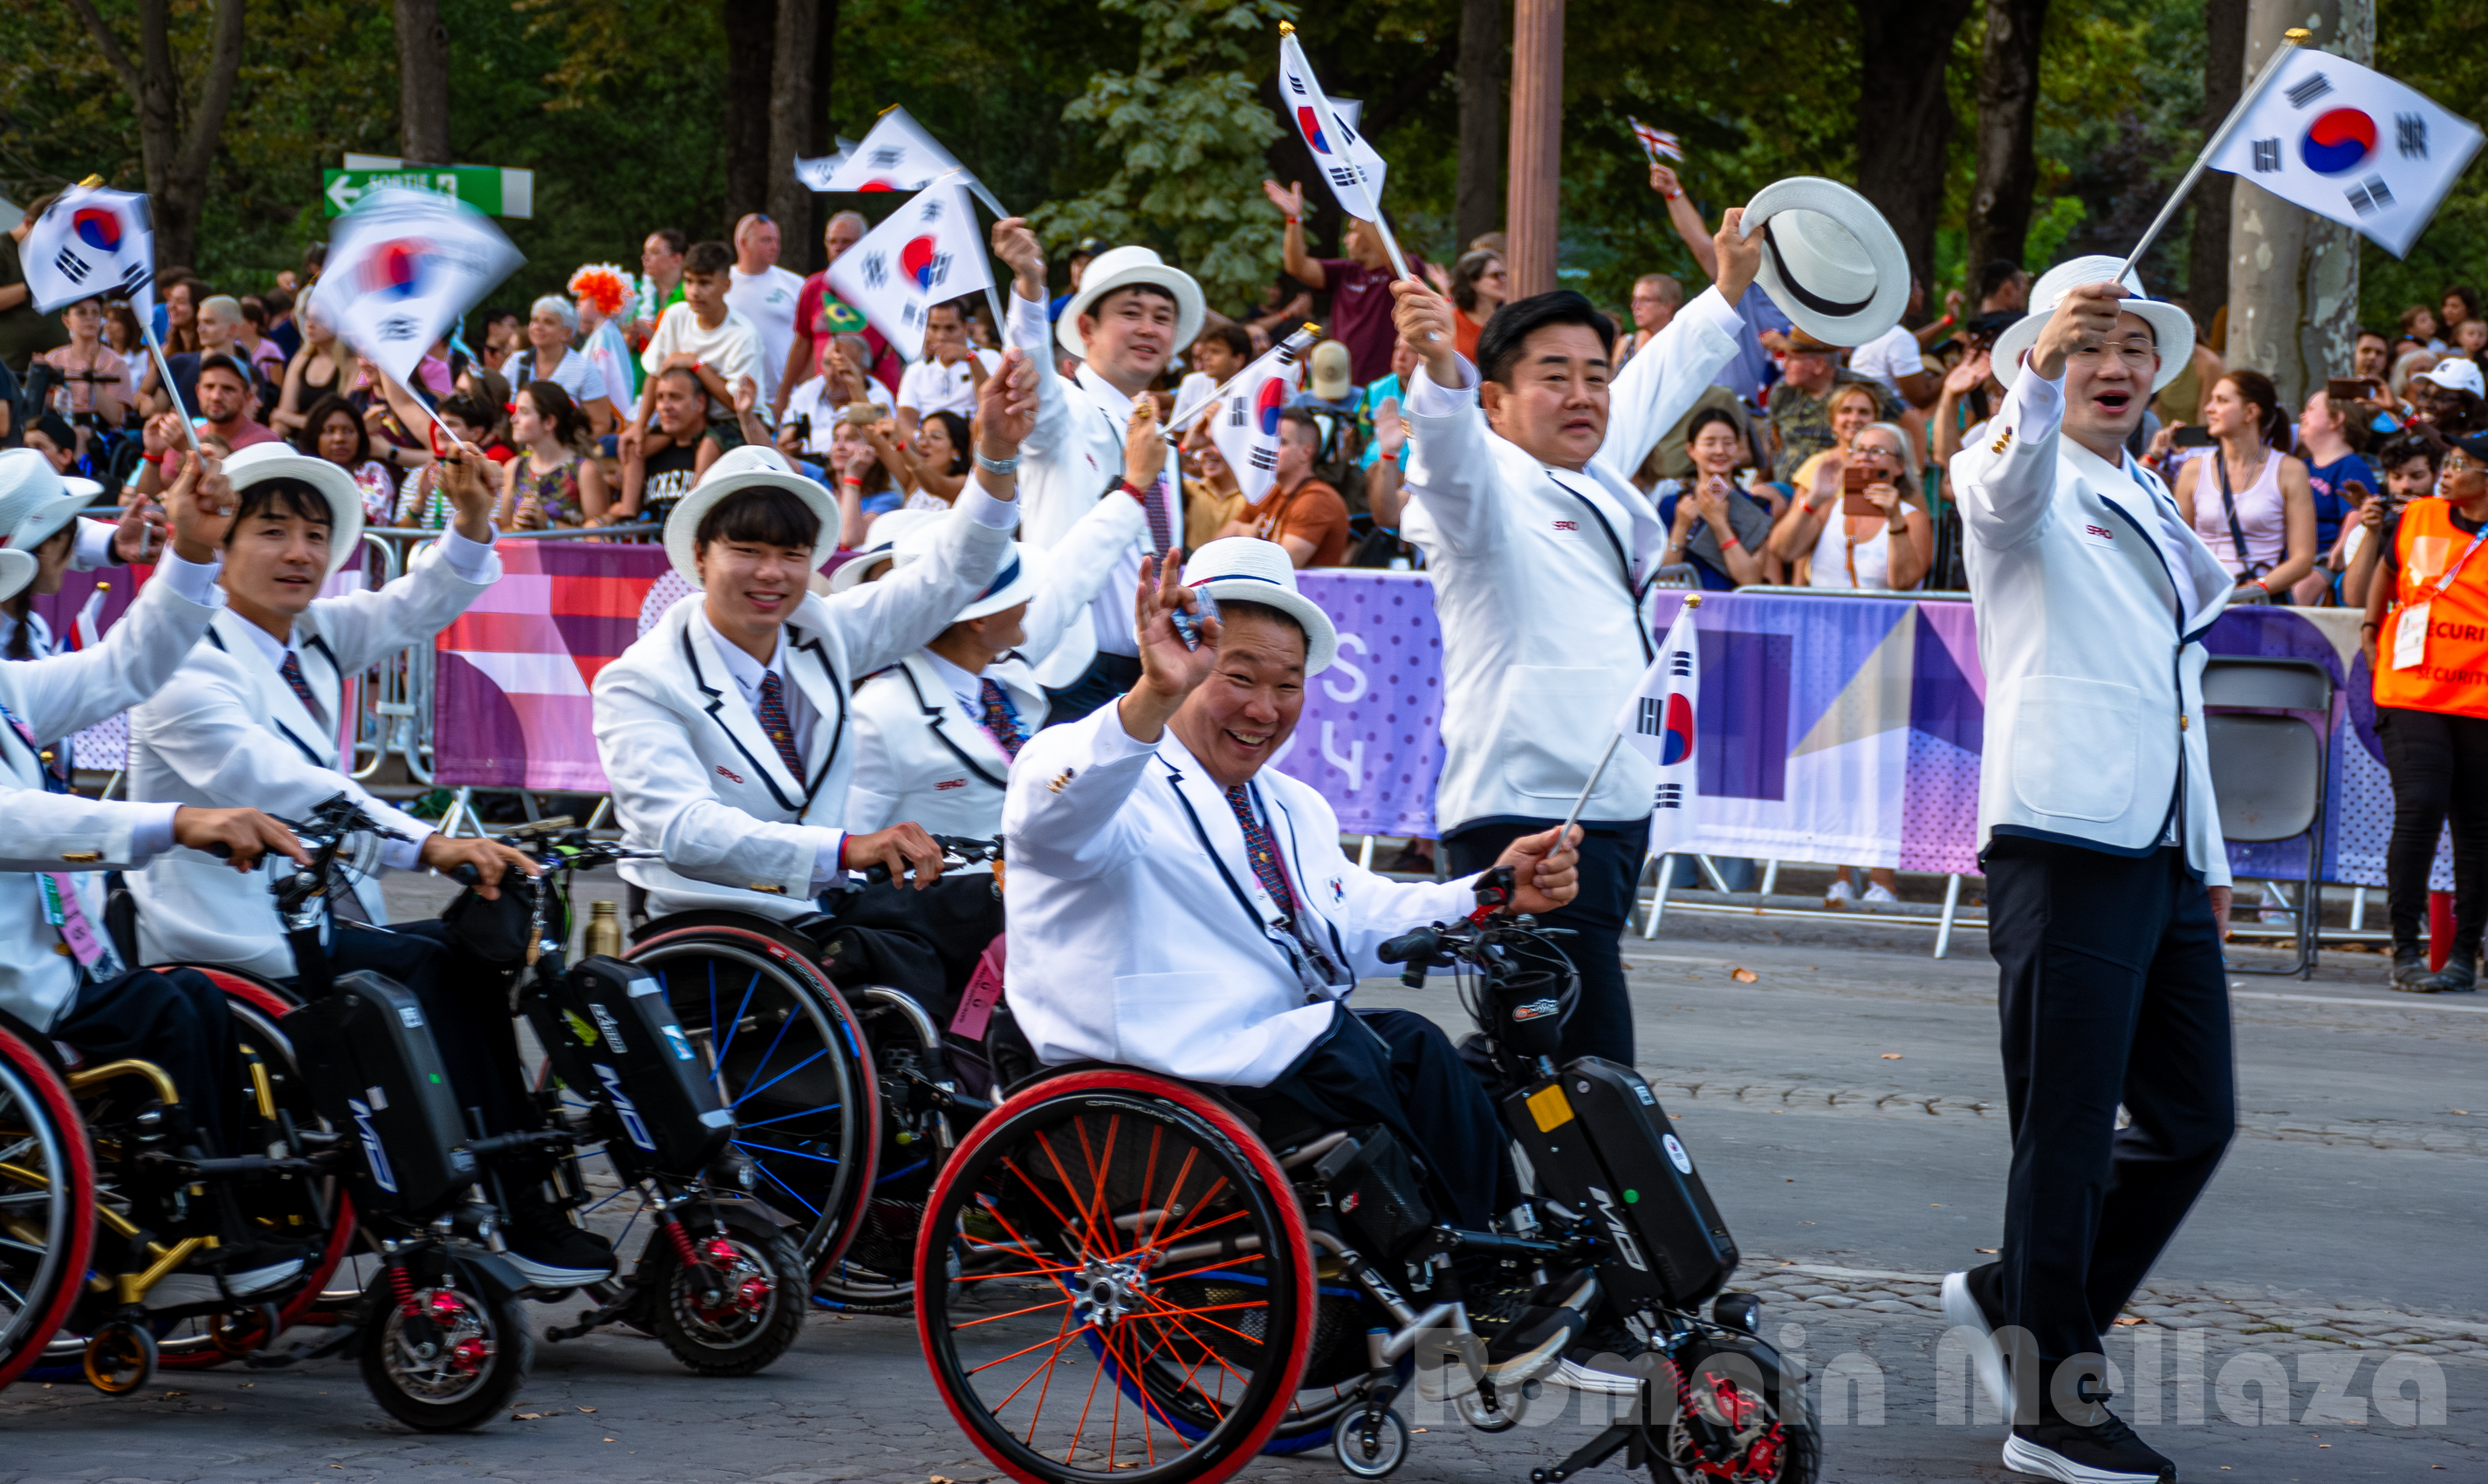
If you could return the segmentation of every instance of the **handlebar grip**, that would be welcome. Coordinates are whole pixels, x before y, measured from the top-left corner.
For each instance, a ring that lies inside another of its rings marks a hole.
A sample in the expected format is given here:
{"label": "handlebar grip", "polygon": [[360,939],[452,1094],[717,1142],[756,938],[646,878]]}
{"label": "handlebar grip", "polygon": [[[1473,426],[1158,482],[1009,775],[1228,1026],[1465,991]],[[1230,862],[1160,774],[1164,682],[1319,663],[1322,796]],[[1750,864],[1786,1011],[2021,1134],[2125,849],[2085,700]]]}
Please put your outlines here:
{"label": "handlebar grip", "polygon": [[1377,957],[1384,963],[1404,963],[1429,960],[1439,953],[1441,945],[1439,935],[1430,927],[1417,928],[1388,940],[1377,950]]}
{"label": "handlebar grip", "polygon": [[473,865],[466,863],[462,863],[451,868],[445,875],[465,886],[473,887],[480,885],[482,881],[481,875]]}
{"label": "handlebar grip", "polygon": [[207,853],[220,859],[231,859],[233,852],[230,845],[223,841],[212,841],[205,848]]}

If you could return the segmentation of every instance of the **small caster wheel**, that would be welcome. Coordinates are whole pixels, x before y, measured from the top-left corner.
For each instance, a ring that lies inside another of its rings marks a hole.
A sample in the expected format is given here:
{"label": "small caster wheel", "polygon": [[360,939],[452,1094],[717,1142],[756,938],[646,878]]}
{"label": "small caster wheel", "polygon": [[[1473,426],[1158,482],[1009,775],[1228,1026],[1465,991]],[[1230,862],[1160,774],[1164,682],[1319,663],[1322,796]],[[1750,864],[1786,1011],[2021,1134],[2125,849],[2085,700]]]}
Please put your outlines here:
{"label": "small caster wheel", "polygon": [[1523,1386],[1497,1388],[1492,1409],[1487,1406],[1486,1388],[1491,1383],[1482,1383],[1479,1387],[1460,1396],[1456,1403],[1457,1413],[1463,1422],[1477,1431],[1491,1434],[1507,1431],[1518,1424],[1527,1412],[1531,1393]]}
{"label": "small caster wheel", "polygon": [[146,1329],[127,1321],[114,1321],[99,1329],[91,1337],[84,1352],[83,1366],[86,1379],[99,1391],[107,1395],[124,1395],[139,1389],[152,1377],[157,1361],[157,1346],[154,1335]]}
{"label": "small caster wheel", "polygon": [[276,1305],[264,1303],[249,1309],[215,1315],[209,1320],[208,1330],[211,1344],[218,1354],[229,1358],[241,1358],[272,1345],[283,1326]]}
{"label": "small caster wheel", "polygon": [[1343,1417],[1335,1427],[1333,1442],[1336,1459],[1351,1475],[1377,1480],[1390,1474],[1405,1460],[1409,1436],[1407,1425],[1395,1411],[1361,1413]]}

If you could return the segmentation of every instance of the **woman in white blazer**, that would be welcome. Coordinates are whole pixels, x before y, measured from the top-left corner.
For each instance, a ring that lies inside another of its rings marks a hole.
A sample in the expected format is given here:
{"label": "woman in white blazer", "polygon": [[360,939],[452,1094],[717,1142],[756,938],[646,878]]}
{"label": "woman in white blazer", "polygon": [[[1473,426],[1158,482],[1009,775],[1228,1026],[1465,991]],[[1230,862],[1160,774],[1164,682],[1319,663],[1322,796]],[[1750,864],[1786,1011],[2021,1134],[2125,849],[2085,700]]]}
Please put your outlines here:
{"label": "woman in white blazer", "polygon": [[[1617,711],[1654,654],[1648,599],[1668,536],[1627,475],[1737,355],[1737,303],[1758,269],[1764,238],[1741,235],[1741,211],[1729,210],[1716,240],[1718,284],[1684,306],[1609,384],[1612,322],[1577,294],[1563,291],[1505,304],[1479,342],[1482,368],[1456,354],[1451,302],[1409,281],[1394,285],[1402,343],[1422,361],[1403,405],[1414,445],[1400,531],[1426,552],[1443,632],[1443,763],[1435,806],[1452,870],[1469,872],[1490,863],[1513,838],[1556,824],[1596,769]],[[1618,944],[1644,861],[1655,774],[1650,763],[1620,748],[1585,805],[1581,894],[1556,924],[1581,934],[1570,949],[1583,982],[1579,1007],[1567,1024],[1562,1056],[1595,1054],[1631,1066],[1634,1035]]]}
{"label": "woman in white blazer", "polygon": [[[1070,627],[1082,618],[1120,556],[1140,535],[1145,518],[1138,501],[1118,498],[1098,501],[1049,552],[1015,544],[999,575],[930,644],[866,680],[855,696],[857,764],[848,794],[847,829],[862,834],[909,819],[934,833],[987,838],[999,833],[1007,773],[1020,745],[1048,724],[1049,700],[1037,672]],[[920,558],[931,546],[932,532],[917,531],[899,539],[895,552],[900,563]],[[1001,690],[1004,709],[991,716],[980,687],[988,682]],[[1154,424],[1137,435],[1156,439]]]}
{"label": "woman in white blazer", "polygon": [[826,490],[795,473],[774,450],[748,447],[722,458],[669,516],[664,540],[674,570],[701,589],[672,605],[649,631],[600,672],[593,688],[596,739],[626,842],[662,857],[624,862],[623,879],[644,891],[652,917],[698,910],[737,910],[783,921],[812,913],[822,890],[877,862],[928,886],[939,872],[939,852],[913,823],[851,834],[846,826],[849,785],[857,760],[851,688],[859,679],[921,648],[997,574],[1020,513],[1013,494],[1019,444],[1034,410],[1035,368],[1017,351],[980,389],[975,475],[949,514],[936,519],[926,554],[881,579],[823,598],[808,590],[808,577],[829,555],[837,508]]}
{"label": "woman in white blazer", "polygon": [[[2193,325],[2182,308],[2146,298],[2113,257],[2087,257],[2053,267],[2031,290],[2030,315],[1998,337],[1993,363],[2009,389],[1983,440],[1953,457],[1987,688],[1979,820],[2014,1143],[1999,1262],[1946,1277],[1945,1313],[1973,1337],[1981,1381],[2007,1413],[2015,1390],[2038,1406],[2017,1416],[2002,1457],[2017,1471],[2108,1484],[2163,1479],[2172,1467],[2106,1410],[2101,1329],[2135,1291],[2209,1181],[2234,1131],[2235,1091],[2222,933],[2230,880],[2202,727],[2203,635],[2235,587],[2163,485],[2124,447],[2153,394],[2190,365]],[[2039,1375],[2009,1378],[1994,1332],[2011,1325],[2026,1338],[2018,1353]]]}
{"label": "woman in white blazer", "polygon": [[[98,1062],[137,1056],[162,1067],[182,1092],[188,1126],[170,1129],[177,1147],[195,1137],[206,1153],[237,1153],[224,1096],[235,1042],[221,991],[196,971],[132,968],[104,933],[103,872],[136,869],[172,852],[195,855],[220,844],[232,868],[248,869],[269,850],[305,858],[289,831],[257,811],[78,798],[46,765],[40,738],[67,736],[138,704],[172,675],[220,608],[214,542],[230,493],[220,473],[192,463],[166,493],[173,543],[134,602],[96,646],[80,651],[0,665],[0,1010]],[[299,1254],[275,1245],[262,1249],[245,1229],[234,1229],[187,1271],[166,1276],[147,1297],[156,1308],[214,1300],[219,1270],[236,1296],[265,1291],[294,1276]],[[0,600],[34,581],[39,562],[24,550],[0,546]],[[25,490],[42,502],[69,498],[54,474],[49,488],[36,475]]]}

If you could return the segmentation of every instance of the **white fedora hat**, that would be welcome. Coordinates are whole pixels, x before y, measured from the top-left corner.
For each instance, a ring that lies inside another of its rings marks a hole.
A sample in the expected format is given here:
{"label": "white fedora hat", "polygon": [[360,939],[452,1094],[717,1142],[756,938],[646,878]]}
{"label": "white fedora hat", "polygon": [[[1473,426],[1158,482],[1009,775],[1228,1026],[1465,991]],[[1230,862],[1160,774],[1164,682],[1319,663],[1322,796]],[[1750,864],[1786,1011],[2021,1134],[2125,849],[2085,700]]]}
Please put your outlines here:
{"label": "white fedora hat", "polygon": [[283,441],[269,441],[237,451],[223,462],[223,470],[238,497],[250,486],[275,479],[294,479],[309,485],[326,500],[331,516],[328,574],[332,575],[357,556],[365,518],[359,488],[343,468],[324,459],[303,455]]}
{"label": "white fedora hat", "polygon": [[0,451],[0,548],[13,548],[30,553],[76,518],[101,489],[92,481],[64,479],[41,451],[21,448]]}
{"label": "white fedora hat", "polygon": [[[2116,281],[2121,260],[2106,254],[2071,259],[2049,269],[2031,288],[2027,314],[1999,333],[1991,353],[1993,374],[2008,388],[2017,380],[2027,354],[2064,295],[2074,289],[2092,283]],[[2151,326],[2161,358],[2152,388],[2155,393],[2176,378],[2190,365],[2195,328],[2190,315],[2179,306],[2146,297],[2137,276],[2129,272],[2120,282],[2128,295],[2120,309],[2139,316]]]}
{"label": "white fedora hat", "polygon": [[1822,178],[1795,177],[1766,185],[1745,207],[1742,221],[1746,236],[1761,231],[1766,240],[1757,281],[1793,323],[1825,345],[1856,348],[1881,335],[1898,323],[1910,293],[1910,270],[1905,249],[1883,216],[1864,196],[1847,185]]}
{"label": "white fedora hat", "polygon": [[0,602],[13,598],[37,576],[40,565],[33,553],[11,548],[0,548]]}
{"label": "white fedora hat", "polygon": [[1063,350],[1075,355],[1087,354],[1077,321],[1096,301],[1115,290],[1142,284],[1153,285],[1170,293],[1176,302],[1175,337],[1169,352],[1179,351],[1197,337],[1204,321],[1204,300],[1198,283],[1186,272],[1163,262],[1157,253],[1144,246],[1128,245],[1111,249],[1091,259],[1084,270],[1081,287],[1057,322],[1057,339]]}
{"label": "white fedora hat", "polygon": [[920,527],[928,526],[944,518],[944,512],[901,509],[881,513],[867,527],[865,544],[848,560],[828,575],[832,594],[843,593],[873,579],[884,568],[903,565],[920,553],[915,550],[900,550],[900,540]]}
{"label": "white fedora hat", "polygon": [[[955,614],[954,622],[983,617],[1030,601],[1034,595],[1045,565],[1045,554],[1011,541],[994,579]],[[937,521],[914,524],[898,537],[893,554],[895,563],[902,566],[928,556],[943,534]]]}
{"label": "white fedora hat", "polygon": [[825,487],[796,472],[777,448],[748,443],[720,457],[669,514],[662,535],[670,565],[687,581],[697,586],[696,534],[703,518],[722,499],[738,490],[762,486],[783,489],[799,497],[819,520],[819,534],[812,548],[815,571],[835,553],[840,518],[836,501]]}
{"label": "white fedora hat", "polygon": [[1339,642],[1335,624],[1326,611],[1299,593],[1295,570],[1284,546],[1263,539],[1238,536],[1210,541],[1197,549],[1183,574],[1186,586],[1206,590],[1223,604],[1232,602],[1261,603],[1290,615],[1303,627],[1307,639],[1307,676],[1319,673],[1335,661]]}

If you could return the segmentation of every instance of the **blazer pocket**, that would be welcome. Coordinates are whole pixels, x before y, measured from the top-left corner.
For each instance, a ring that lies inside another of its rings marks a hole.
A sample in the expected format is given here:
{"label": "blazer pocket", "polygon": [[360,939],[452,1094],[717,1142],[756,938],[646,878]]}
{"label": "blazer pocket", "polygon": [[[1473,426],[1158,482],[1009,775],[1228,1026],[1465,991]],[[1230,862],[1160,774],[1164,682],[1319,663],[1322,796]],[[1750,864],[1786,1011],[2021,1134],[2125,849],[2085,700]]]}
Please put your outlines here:
{"label": "blazer pocket", "polygon": [[1570,802],[1588,778],[1596,745],[1601,743],[1627,683],[1606,668],[1596,667],[1513,666],[1508,673],[1496,728],[1497,770],[1515,795]]}
{"label": "blazer pocket", "polygon": [[2140,738],[2140,691],[2132,686],[2076,677],[2033,676],[2021,685],[2013,720],[2011,764],[2015,793],[2023,806],[2037,813],[2094,822],[2113,821],[2125,816],[2133,802]]}

